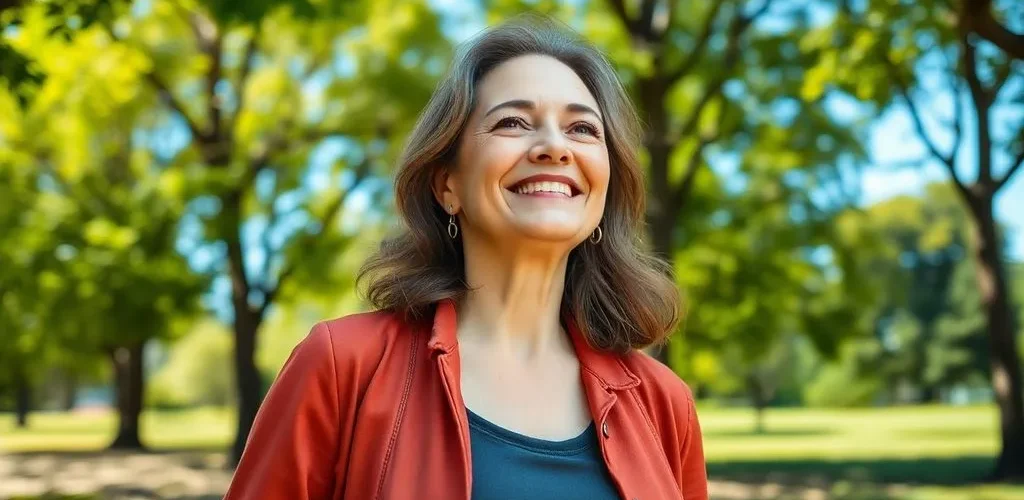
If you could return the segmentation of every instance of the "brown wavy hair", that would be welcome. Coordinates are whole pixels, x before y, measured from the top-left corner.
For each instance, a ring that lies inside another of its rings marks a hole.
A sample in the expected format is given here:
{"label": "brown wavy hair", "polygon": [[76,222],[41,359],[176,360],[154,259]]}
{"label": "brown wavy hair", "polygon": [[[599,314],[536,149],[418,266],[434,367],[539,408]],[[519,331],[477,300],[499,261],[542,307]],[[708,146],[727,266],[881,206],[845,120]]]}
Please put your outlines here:
{"label": "brown wavy hair", "polygon": [[644,251],[640,239],[645,211],[644,179],[638,158],[640,127],[636,112],[606,57],[566,26],[544,17],[520,18],[486,30],[459,47],[454,61],[421,114],[405,146],[394,183],[397,209],[405,227],[395,236],[383,240],[376,254],[367,260],[358,273],[357,283],[369,280],[365,297],[379,309],[397,312],[411,320],[428,318],[436,301],[450,298],[459,300],[468,292],[460,240],[450,238],[446,231],[448,216],[435,198],[430,184],[437,170],[453,164],[460,135],[474,107],[476,86],[491,69],[516,56],[533,54],[551,56],[573,69],[596,99],[603,113],[611,170],[606,205],[601,224],[603,236],[597,245],[586,241],[572,250],[568,259],[562,305],[563,314],[569,314],[594,348],[622,353],[663,341],[680,319],[681,299],[665,263]]}

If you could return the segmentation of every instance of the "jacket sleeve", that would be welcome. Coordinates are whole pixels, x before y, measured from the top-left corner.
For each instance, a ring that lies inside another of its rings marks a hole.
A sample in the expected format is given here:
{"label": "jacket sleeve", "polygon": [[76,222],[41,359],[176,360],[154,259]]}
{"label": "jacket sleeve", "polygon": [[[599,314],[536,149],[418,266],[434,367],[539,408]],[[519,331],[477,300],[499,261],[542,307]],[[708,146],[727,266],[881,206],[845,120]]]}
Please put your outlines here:
{"label": "jacket sleeve", "polygon": [[341,421],[342,410],[339,403],[338,370],[330,334],[325,323],[316,324],[308,336],[295,347],[269,391],[257,414],[239,464],[235,471],[225,498],[229,500],[265,499],[270,500],[294,499],[298,500],[331,498],[337,486],[335,472],[338,465],[338,454],[345,427]]}
{"label": "jacket sleeve", "polygon": [[679,456],[680,463],[678,480],[684,500],[708,500],[708,485],[701,430],[696,411],[694,399],[690,390],[686,387],[687,407],[683,437],[680,443]]}

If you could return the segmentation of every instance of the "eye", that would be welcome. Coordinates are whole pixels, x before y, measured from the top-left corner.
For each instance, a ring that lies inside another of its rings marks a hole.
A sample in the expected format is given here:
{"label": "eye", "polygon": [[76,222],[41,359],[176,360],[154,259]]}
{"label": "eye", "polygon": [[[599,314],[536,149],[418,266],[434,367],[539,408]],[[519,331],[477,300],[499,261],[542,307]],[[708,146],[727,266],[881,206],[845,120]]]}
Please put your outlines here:
{"label": "eye", "polygon": [[506,128],[520,128],[525,129],[527,128],[527,124],[521,117],[507,117],[500,120],[496,123],[493,129],[494,130]]}
{"label": "eye", "polygon": [[594,125],[590,123],[585,121],[581,121],[573,124],[570,128],[570,133],[577,133],[590,135],[596,138],[600,138],[600,132],[598,128]]}

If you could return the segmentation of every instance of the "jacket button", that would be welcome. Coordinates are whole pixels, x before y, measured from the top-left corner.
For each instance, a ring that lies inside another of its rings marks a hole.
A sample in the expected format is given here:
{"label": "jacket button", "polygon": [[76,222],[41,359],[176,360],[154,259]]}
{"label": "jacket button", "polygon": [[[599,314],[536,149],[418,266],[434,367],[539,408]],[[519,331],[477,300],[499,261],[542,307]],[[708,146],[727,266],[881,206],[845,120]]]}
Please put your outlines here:
{"label": "jacket button", "polygon": [[607,421],[602,424],[602,432],[605,438],[610,438]]}

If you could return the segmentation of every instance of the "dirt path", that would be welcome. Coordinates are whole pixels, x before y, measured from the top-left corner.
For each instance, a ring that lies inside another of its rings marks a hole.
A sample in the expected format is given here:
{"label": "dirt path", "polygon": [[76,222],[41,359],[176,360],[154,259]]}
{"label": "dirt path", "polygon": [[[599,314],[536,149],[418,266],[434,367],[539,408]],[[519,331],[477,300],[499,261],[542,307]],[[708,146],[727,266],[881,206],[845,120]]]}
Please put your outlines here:
{"label": "dirt path", "polygon": [[[158,452],[140,453],[103,451],[105,452],[0,454],[0,500],[12,497],[31,497],[49,495],[84,495],[88,498],[103,499],[167,499],[192,500],[221,498],[230,480],[230,472],[224,466],[226,458],[222,452]],[[717,500],[784,499],[823,500],[831,497],[825,487],[787,487],[772,483],[750,484],[726,481],[712,481],[710,485],[711,497]],[[888,495],[882,494],[876,498],[888,498]]]}
{"label": "dirt path", "polygon": [[93,495],[102,499],[220,499],[230,480],[230,472],[224,469],[224,454],[205,452],[157,452],[151,453],[92,452],[88,453],[52,453],[0,454],[0,500],[16,496],[40,496],[46,494],[71,495]]}

